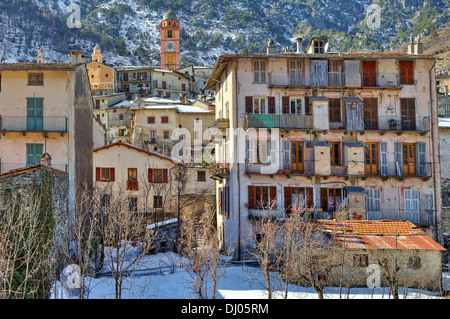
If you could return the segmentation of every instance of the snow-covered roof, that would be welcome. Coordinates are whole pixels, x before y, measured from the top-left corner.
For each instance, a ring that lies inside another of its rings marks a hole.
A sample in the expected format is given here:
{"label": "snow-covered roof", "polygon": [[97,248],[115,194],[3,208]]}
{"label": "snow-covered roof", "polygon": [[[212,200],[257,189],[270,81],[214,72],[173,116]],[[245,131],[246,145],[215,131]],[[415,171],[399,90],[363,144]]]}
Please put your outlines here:
{"label": "snow-covered roof", "polygon": [[113,108],[130,107],[130,106],[135,103],[134,102],[130,100],[125,100],[121,101],[117,103],[110,106],[108,107]]}
{"label": "snow-covered roof", "polygon": [[179,220],[176,218],[174,218],[172,219],[160,222],[146,226],[146,229],[154,229],[159,227],[176,223]]}
{"label": "snow-covered roof", "polygon": [[181,102],[178,100],[172,99],[160,97],[155,96],[153,97],[144,98],[143,101],[147,103],[154,103],[171,104],[178,104]]}
{"label": "snow-covered roof", "polygon": [[438,118],[438,127],[443,128],[450,128],[450,118]]}
{"label": "snow-covered roof", "polygon": [[207,110],[199,107],[188,105],[177,105],[178,111],[180,113],[209,113],[214,112],[211,110]]}

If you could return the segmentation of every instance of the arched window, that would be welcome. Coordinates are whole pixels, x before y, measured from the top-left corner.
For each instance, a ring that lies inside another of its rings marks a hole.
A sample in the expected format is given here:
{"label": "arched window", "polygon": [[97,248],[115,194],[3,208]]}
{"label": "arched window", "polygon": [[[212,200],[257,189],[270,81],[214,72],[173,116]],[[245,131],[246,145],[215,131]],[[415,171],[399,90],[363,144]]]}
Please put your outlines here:
{"label": "arched window", "polygon": [[170,20],[168,23],[169,27],[171,24]]}
{"label": "arched window", "polygon": [[167,36],[168,38],[172,38],[172,30],[168,30]]}

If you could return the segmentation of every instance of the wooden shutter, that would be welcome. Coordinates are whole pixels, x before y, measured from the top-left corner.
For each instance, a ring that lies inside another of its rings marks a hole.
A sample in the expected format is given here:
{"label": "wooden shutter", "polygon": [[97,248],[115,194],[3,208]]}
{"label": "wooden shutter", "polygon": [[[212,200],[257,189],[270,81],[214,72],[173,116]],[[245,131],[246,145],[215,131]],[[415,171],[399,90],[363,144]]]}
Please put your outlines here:
{"label": "wooden shutter", "polygon": [[254,208],[256,205],[255,188],[255,186],[248,186],[248,203],[250,208]]}
{"label": "wooden shutter", "polygon": [[251,96],[246,96],[245,99],[245,103],[246,113],[253,113],[253,97]]}
{"label": "wooden shutter", "polygon": [[366,205],[366,209],[368,216],[366,217],[370,220],[381,220],[381,189],[368,188],[367,190]]}
{"label": "wooden shutter", "polygon": [[285,114],[289,114],[290,112],[290,100],[289,96],[283,96],[282,99],[282,113]]}
{"label": "wooden shutter", "polygon": [[269,188],[270,204],[269,202],[270,208],[271,208],[275,210],[277,209],[277,203],[276,205],[277,199],[277,187],[275,186],[270,186]]}
{"label": "wooden shutter", "polygon": [[419,201],[420,195],[418,190],[410,189],[405,189],[404,192],[404,209],[405,219],[414,223],[418,223],[419,221]]}
{"label": "wooden shutter", "polygon": [[413,65],[413,61],[401,61],[399,62],[400,74],[400,84],[414,84]]}
{"label": "wooden shutter", "polygon": [[328,211],[328,189],[326,188],[321,188],[320,191],[320,195],[321,205],[322,211]]}
{"label": "wooden shutter", "polygon": [[246,139],[246,157],[248,161],[248,163],[255,163],[254,148],[255,141],[248,139]]}
{"label": "wooden shutter", "polygon": [[163,183],[167,183],[168,181],[168,169],[163,169]]}
{"label": "wooden shutter", "polygon": [[385,142],[381,142],[380,145],[380,174],[383,176],[387,176],[388,174],[388,160],[387,143]]}
{"label": "wooden shutter", "polygon": [[110,168],[110,181],[113,182],[115,181],[115,168]]}
{"label": "wooden shutter", "polygon": [[284,187],[284,203],[285,213],[288,214],[291,212],[292,198],[292,188],[290,187]]}
{"label": "wooden shutter", "polygon": [[148,171],[148,182],[151,183],[153,182],[153,169],[149,168]]}
{"label": "wooden shutter", "polygon": [[271,96],[269,96],[268,99],[268,113],[271,114],[275,114],[275,97]]}
{"label": "wooden shutter", "polygon": [[291,162],[291,142],[288,140],[282,140],[282,159],[283,167],[282,169],[286,170],[290,170],[291,168],[290,164]]}
{"label": "wooden shutter", "polygon": [[400,142],[395,142],[394,144],[395,154],[394,152],[395,162],[395,171],[397,176],[401,176],[403,175],[402,158],[402,143]]}
{"label": "wooden shutter", "polygon": [[426,152],[426,144],[423,142],[418,142],[417,145],[416,150],[417,168],[417,175],[420,176],[425,176],[427,171]]}
{"label": "wooden shutter", "polygon": [[101,169],[100,167],[96,167],[96,181],[100,181],[101,179]]}

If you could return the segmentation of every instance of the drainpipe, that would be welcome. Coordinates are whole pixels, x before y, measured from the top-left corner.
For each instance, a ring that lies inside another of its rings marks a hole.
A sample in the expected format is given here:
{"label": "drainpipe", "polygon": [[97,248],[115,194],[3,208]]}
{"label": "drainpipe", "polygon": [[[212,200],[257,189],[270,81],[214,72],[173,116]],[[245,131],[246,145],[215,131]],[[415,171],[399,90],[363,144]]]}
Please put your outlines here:
{"label": "drainpipe", "polygon": [[[436,59],[434,59],[434,63],[429,72],[429,79],[430,101],[430,106],[431,128],[432,145],[433,153],[433,157],[435,157],[434,152],[435,154],[435,146],[434,127],[435,125],[433,109],[432,78],[432,71],[435,67],[436,61]],[[434,216],[435,222],[436,238],[436,242],[439,242],[438,227],[437,212],[438,202],[437,204],[437,200],[436,173],[436,158],[433,158],[433,182],[434,192],[433,196],[434,198],[435,212]]]}
{"label": "drainpipe", "polygon": [[[241,202],[241,198],[240,193],[241,195],[240,182],[240,166],[238,162],[236,166],[237,168],[237,175],[238,197],[238,260],[241,260],[241,207],[240,209]],[[235,103],[235,128],[239,127],[238,126],[239,111],[238,102],[238,86],[237,67],[239,62],[239,58],[236,58],[235,73],[235,83],[236,91],[235,89],[236,94]],[[233,152],[235,157],[237,153],[236,151],[237,143],[234,143],[234,146],[235,152]],[[234,133],[233,136],[235,136]]]}

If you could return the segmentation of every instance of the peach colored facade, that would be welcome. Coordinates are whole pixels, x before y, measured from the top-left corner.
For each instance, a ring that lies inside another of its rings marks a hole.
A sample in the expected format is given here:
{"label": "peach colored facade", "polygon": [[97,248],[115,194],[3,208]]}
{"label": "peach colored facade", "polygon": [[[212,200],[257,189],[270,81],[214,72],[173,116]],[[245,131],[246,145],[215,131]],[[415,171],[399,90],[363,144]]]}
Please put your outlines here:
{"label": "peach colored facade", "polygon": [[[433,56],[398,53],[323,53],[319,54],[303,53],[221,55],[205,88],[216,91],[216,119],[225,125],[222,129],[225,137],[225,128],[230,130],[241,129],[245,134],[254,129],[260,134],[264,129],[278,130],[278,139],[274,134],[271,153],[266,144],[239,143],[235,135],[222,141],[215,139],[224,149],[216,149],[216,154],[225,154],[230,161],[223,165],[229,174],[217,173],[218,225],[225,247],[237,247],[237,256],[243,256],[246,246],[255,242],[252,220],[264,217],[264,205],[255,204],[255,197],[267,205],[272,200],[276,200],[276,208],[270,213],[280,218],[293,217],[289,206],[299,197],[313,213],[313,218],[335,218],[337,212],[345,205],[350,219],[408,219],[439,240],[439,217],[441,208],[438,137],[434,60]],[[273,170],[267,174],[268,164],[259,164],[255,159],[265,153]],[[409,66],[414,73],[404,73]],[[229,201],[225,204],[220,201],[222,197]]]}

